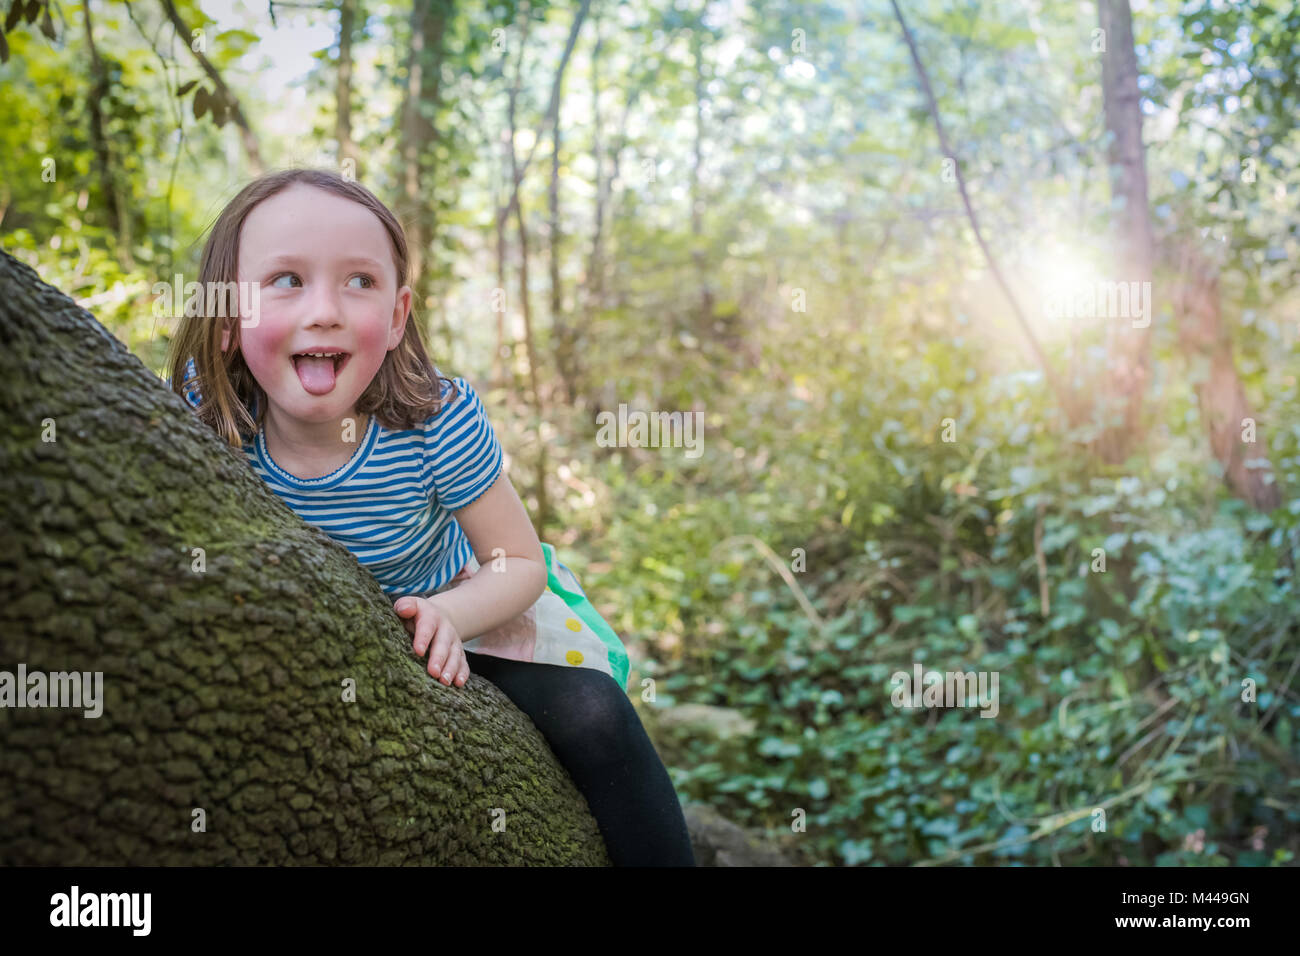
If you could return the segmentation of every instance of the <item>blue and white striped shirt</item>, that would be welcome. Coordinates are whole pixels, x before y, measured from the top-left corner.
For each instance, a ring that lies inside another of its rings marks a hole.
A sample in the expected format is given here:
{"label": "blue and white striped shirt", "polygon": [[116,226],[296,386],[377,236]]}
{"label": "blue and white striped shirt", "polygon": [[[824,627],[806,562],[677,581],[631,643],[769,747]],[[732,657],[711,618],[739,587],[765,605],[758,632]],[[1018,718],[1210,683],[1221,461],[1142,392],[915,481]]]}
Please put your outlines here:
{"label": "blue and white striped shirt", "polygon": [[[391,596],[429,594],[455,577],[474,551],[451,512],[470,504],[492,486],[502,469],[503,453],[477,392],[462,378],[454,378],[460,394],[415,429],[389,431],[372,416],[357,451],[345,465],[323,477],[303,481],[278,467],[267,451],[263,429],[243,450],[257,474],[301,517],[346,547]],[[185,397],[197,408],[201,394],[187,388]],[[183,383],[195,373],[191,358]],[[451,391],[445,382],[440,382],[444,399]]]}

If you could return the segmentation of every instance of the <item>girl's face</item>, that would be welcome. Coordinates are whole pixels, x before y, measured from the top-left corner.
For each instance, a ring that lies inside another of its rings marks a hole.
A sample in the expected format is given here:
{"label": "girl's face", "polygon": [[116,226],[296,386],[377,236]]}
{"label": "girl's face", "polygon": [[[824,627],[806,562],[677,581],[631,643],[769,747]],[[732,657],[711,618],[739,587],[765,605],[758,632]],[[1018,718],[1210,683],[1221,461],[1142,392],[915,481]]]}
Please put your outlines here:
{"label": "girl's face", "polygon": [[[245,316],[239,343],[245,362],[269,399],[269,412],[282,421],[335,425],[355,412],[355,403],[379,371],[387,352],[400,344],[412,294],[409,286],[396,289],[396,270],[387,233],[378,218],[364,206],[328,191],[296,183],[258,204],[247,216],[239,233],[238,280],[260,287],[259,313],[253,325],[251,313]],[[335,352],[333,359],[303,357],[308,352]],[[229,348],[229,330],[223,335],[223,349]]]}

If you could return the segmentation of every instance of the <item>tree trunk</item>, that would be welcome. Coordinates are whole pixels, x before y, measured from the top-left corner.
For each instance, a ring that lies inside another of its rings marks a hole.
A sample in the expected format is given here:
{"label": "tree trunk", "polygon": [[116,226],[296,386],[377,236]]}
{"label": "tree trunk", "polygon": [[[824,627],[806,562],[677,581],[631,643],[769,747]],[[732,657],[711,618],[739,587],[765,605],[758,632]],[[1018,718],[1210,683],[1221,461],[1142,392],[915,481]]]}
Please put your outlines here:
{"label": "tree trunk", "polygon": [[701,182],[704,92],[703,52],[700,36],[705,29],[701,16],[694,29],[690,31],[694,80],[693,87],[695,122],[689,194],[691,208],[690,212],[692,257],[700,289],[700,300],[693,332],[701,344],[714,339],[714,294],[704,253],[705,241],[702,222],[703,200]]}
{"label": "tree trunk", "polygon": [[[1111,137],[1108,150],[1112,196],[1123,206],[1118,213],[1118,254],[1115,261],[1116,281],[1144,283],[1152,282],[1154,247],[1149,209],[1137,65],[1129,0],[1098,0],[1099,19],[1106,46],[1101,58],[1105,126]],[[1109,350],[1111,378],[1101,405],[1117,402],[1122,415],[1120,423],[1106,425],[1097,447],[1104,461],[1121,464],[1135,448],[1141,447],[1143,437],[1142,406],[1150,374],[1151,316],[1147,314],[1145,327],[1135,327],[1131,318],[1111,318]]]}
{"label": "tree trunk", "polygon": [[560,263],[562,240],[559,205],[559,177],[562,134],[561,118],[558,114],[552,128],[552,157],[548,195],[548,246],[550,286],[550,306],[556,364],[566,396],[571,405],[576,396],[572,364],[573,352],[573,335],[564,312]]}
{"label": "tree trunk", "polygon": [[82,0],[83,16],[88,49],[90,54],[93,83],[87,102],[90,119],[91,141],[98,161],[100,184],[110,229],[116,236],[115,256],[124,271],[134,271],[135,265],[131,251],[133,245],[130,209],[124,198],[118,182],[119,167],[113,155],[100,104],[108,99],[110,82],[94,41],[93,27],[88,0]]}
{"label": "tree trunk", "polygon": [[542,407],[538,382],[538,360],[532,328],[529,289],[529,254],[526,223],[518,195],[522,175],[514,145],[517,134],[516,105],[522,85],[522,61],[531,19],[529,8],[525,5],[524,24],[521,34],[515,72],[515,80],[508,99],[509,158],[514,189],[512,207],[515,214],[519,239],[520,257],[519,283],[520,287],[520,306],[523,323],[525,351],[528,363],[529,384],[532,412],[536,416],[538,455],[535,471],[537,506],[532,520],[540,538],[548,518],[548,502],[546,490],[547,460],[547,447],[542,428]]}
{"label": "tree trunk", "polygon": [[452,0],[414,0],[410,21],[410,48],[407,60],[407,79],[402,113],[401,150],[403,173],[403,214],[407,231],[410,284],[413,292],[413,307],[422,319],[433,283],[425,259],[433,237],[433,213],[432,188],[435,176],[424,168],[428,148],[437,138],[437,128],[425,114],[435,115],[440,105],[440,82],[445,29],[452,12]]}
{"label": "tree trunk", "polygon": [[[538,145],[543,138],[548,125],[556,121],[558,114],[562,79],[590,5],[591,0],[582,0],[582,4],[575,14],[568,38],[553,80],[548,108],[534,136],[532,145],[521,163],[514,165],[514,179],[508,205],[498,210],[498,219],[507,220],[519,201],[519,188],[523,177],[530,166]],[[525,43],[529,22],[528,4],[521,9],[525,19],[520,43]]]}
{"label": "tree trunk", "polygon": [[[185,404],[91,316],[17,260],[0,252],[0,576],[0,665],[10,672],[102,672],[101,716],[88,720],[83,707],[0,708],[0,865],[429,864],[608,864],[603,841],[583,799],[531,723],[489,681],[474,675],[463,689],[446,688],[428,677],[380,586],[345,548],[299,518],[257,478],[242,456],[201,425]],[[355,682],[355,703],[344,700],[348,683]]]}
{"label": "tree trunk", "polygon": [[[1180,277],[1176,286],[1173,306],[1178,328],[1178,342],[1189,362],[1200,412],[1213,454],[1223,467],[1225,480],[1232,492],[1260,511],[1270,511],[1281,505],[1281,491],[1268,455],[1267,430],[1255,420],[1236,369],[1231,334],[1223,324],[1217,270],[1191,239],[1177,245],[1176,268]],[[1256,467],[1245,467],[1249,460],[1256,460]],[[1251,441],[1242,438],[1248,431]]]}
{"label": "tree trunk", "polygon": [[[506,317],[507,283],[507,244],[506,239],[507,219],[499,214],[495,219],[496,244],[497,284],[496,294],[500,297],[494,300],[493,305],[496,315],[496,348],[494,352],[491,377],[494,388],[507,388],[507,374],[513,379],[513,349],[508,340]],[[505,184],[505,196],[509,196],[512,189],[510,168],[512,164],[504,154],[501,161],[502,179]],[[513,144],[509,142],[506,130],[500,138],[503,151],[508,150],[513,154]],[[508,209],[508,202],[498,202],[498,209]]]}
{"label": "tree trunk", "polygon": [[596,15],[593,28],[597,36],[591,60],[591,83],[593,124],[592,143],[592,156],[595,168],[596,186],[591,245],[586,272],[581,287],[582,315],[585,328],[581,334],[575,329],[571,342],[566,343],[567,359],[570,365],[566,378],[569,405],[575,405],[586,393],[585,382],[581,381],[585,364],[578,359],[579,345],[590,337],[596,321],[596,312],[603,307],[604,287],[604,267],[603,244],[605,216],[610,181],[604,174],[603,122],[600,107],[601,86],[599,69],[603,42],[600,29],[600,18]]}
{"label": "tree trunk", "polygon": [[[630,140],[629,123],[631,110],[653,77],[648,72],[637,84],[628,86],[616,136],[611,137],[611,144],[607,151],[610,162],[610,170],[606,176],[604,193],[597,192],[596,230],[593,241],[589,274],[595,277],[596,286],[591,300],[596,308],[603,309],[612,295],[616,309],[623,311],[626,307],[626,291],[621,288],[613,290],[606,276],[608,264],[618,259],[606,253],[603,224],[607,215],[610,221],[609,242],[615,238],[621,205],[614,204],[613,183],[621,179],[622,155]],[[583,377],[583,403],[594,426],[601,412],[616,410],[615,382],[608,378],[600,386]]]}
{"label": "tree trunk", "polygon": [[355,25],[357,0],[340,0],[339,57],[336,85],[336,137],[338,144],[338,158],[341,164],[349,160],[354,164],[356,180],[364,179],[359,166],[356,145],[352,137],[351,110],[352,46]]}
{"label": "tree trunk", "polygon": [[[557,123],[563,76],[592,0],[583,0],[575,14],[568,38],[552,83],[548,108],[537,130],[528,153],[520,164],[514,149],[514,138],[516,134],[515,110],[521,82],[522,58],[531,19],[530,7],[525,3],[521,9],[524,21],[521,31],[519,58],[516,67],[516,79],[509,96],[509,133],[508,156],[512,179],[508,203],[497,211],[499,245],[504,229],[504,223],[513,211],[517,214],[522,242],[524,238],[523,216],[519,209],[521,183],[549,123]],[[532,349],[525,276],[523,308],[526,342],[529,351],[530,377],[540,422],[540,406],[536,400],[536,361]],[[537,523],[539,530],[544,519],[545,500],[544,491],[540,495],[539,517]],[[527,252],[525,248],[522,252],[525,273]],[[499,261],[505,260],[499,255]]]}

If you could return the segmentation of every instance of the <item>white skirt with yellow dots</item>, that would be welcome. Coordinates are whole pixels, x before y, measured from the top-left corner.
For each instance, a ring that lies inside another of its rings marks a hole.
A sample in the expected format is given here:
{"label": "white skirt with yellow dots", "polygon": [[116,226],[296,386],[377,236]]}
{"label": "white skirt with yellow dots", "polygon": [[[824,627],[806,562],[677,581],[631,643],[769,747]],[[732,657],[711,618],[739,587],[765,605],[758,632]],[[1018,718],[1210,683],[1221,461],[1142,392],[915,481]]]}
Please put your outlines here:
{"label": "white skirt with yellow dots", "polygon": [[[464,643],[465,651],[515,660],[595,669],[611,675],[624,690],[629,674],[629,658],[623,643],[590,603],[573,573],[557,559],[552,545],[542,542],[548,573],[547,588],[535,603],[513,619]],[[480,570],[476,557],[470,555],[467,565],[450,581],[433,593],[455,588]]]}

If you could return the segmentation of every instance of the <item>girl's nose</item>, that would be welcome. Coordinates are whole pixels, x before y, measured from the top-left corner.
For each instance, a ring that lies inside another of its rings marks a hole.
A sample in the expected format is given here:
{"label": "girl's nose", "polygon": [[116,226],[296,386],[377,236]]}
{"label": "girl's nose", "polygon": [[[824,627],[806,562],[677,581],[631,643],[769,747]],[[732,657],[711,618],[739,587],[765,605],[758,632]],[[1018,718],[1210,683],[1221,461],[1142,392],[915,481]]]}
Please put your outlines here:
{"label": "girl's nose", "polygon": [[337,292],[323,285],[317,287],[310,298],[304,320],[305,327],[321,329],[336,328],[342,325],[342,313],[339,296]]}

